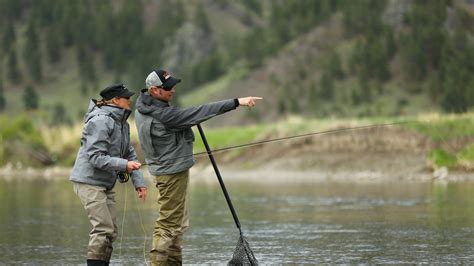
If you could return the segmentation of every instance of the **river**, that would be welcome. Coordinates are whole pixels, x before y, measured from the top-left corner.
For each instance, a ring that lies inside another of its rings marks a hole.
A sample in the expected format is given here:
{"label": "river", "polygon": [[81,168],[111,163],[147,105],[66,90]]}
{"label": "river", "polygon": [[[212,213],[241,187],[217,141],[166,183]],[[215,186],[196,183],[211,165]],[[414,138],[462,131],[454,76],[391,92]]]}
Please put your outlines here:
{"label": "river", "polygon": [[[253,182],[238,180],[225,180],[246,237],[259,262],[265,264],[342,263],[346,264],[365,263],[376,264],[409,263],[470,264],[474,262],[474,183],[468,182],[441,183],[425,182],[373,182],[369,183],[351,182],[283,182],[273,183],[269,177],[266,182]],[[0,178],[0,261],[5,264],[28,263],[45,265],[56,264],[84,264],[90,226],[84,211],[67,178],[22,180],[8,180]],[[193,176],[189,192],[191,225],[185,236],[183,257],[186,264],[225,264],[231,257],[239,235],[217,182],[201,182],[198,176]],[[120,234],[115,245],[111,264],[145,264],[148,259],[153,223],[157,217],[156,200],[157,190],[151,186],[147,202],[138,201],[130,183],[115,186]]]}

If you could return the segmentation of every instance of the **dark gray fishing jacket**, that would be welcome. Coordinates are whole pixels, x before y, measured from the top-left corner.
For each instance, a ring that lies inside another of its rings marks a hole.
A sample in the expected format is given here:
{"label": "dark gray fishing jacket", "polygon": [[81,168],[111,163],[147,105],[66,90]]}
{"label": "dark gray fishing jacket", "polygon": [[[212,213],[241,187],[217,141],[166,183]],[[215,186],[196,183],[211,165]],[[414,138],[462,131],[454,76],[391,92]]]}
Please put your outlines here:
{"label": "dark gray fishing jacket", "polygon": [[[91,100],[88,110],[85,117],[85,124],[81,139],[81,146],[78,152],[70,178],[71,181],[93,185],[103,186],[109,189],[113,188],[116,182],[118,172],[126,171],[128,160],[138,161],[137,156],[133,147],[130,143],[130,129],[127,120],[132,111],[113,106],[105,105],[99,108],[96,104],[96,100]],[[146,187],[142,173],[136,169],[130,176],[135,187]]]}
{"label": "dark gray fishing jacket", "polygon": [[177,173],[191,168],[194,164],[193,149],[194,135],[191,127],[207,120],[213,117],[235,109],[239,104],[237,99],[232,99],[210,103],[198,106],[187,108],[180,108],[171,106],[166,102],[155,99],[144,89],[139,96],[136,103],[135,119],[141,145],[144,152],[149,171],[153,175],[164,175]]}

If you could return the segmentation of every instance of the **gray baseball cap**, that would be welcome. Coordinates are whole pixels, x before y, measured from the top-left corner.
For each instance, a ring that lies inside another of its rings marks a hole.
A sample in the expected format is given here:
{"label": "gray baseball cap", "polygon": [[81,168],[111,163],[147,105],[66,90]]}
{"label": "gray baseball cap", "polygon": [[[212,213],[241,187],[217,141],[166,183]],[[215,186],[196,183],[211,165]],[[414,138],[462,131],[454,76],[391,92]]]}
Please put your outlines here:
{"label": "gray baseball cap", "polygon": [[167,71],[163,70],[153,70],[147,77],[145,81],[147,89],[153,86],[154,86],[162,88],[166,90],[171,90],[177,83],[181,82],[181,80],[171,76]]}

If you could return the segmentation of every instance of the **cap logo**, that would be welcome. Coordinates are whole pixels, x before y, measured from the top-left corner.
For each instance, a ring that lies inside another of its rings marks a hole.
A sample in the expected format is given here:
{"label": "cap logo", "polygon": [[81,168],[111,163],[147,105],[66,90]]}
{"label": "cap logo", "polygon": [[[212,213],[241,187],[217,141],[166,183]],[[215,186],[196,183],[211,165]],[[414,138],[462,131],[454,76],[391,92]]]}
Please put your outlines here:
{"label": "cap logo", "polygon": [[164,74],[165,75],[163,75],[165,80],[169,79],[170,77],[170,73],[169,75],[166,71]]}

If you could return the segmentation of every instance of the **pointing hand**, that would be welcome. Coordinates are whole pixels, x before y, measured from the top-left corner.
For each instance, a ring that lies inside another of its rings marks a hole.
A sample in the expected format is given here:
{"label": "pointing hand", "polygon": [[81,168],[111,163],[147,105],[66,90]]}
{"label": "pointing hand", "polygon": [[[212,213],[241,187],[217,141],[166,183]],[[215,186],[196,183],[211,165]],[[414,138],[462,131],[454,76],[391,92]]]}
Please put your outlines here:
{"label": "pointing hand", "polygon": [[252,107],[256,105],[256,101],[259,100],[264,99],[261,97],[257,97],[249,96],[251,97],[238,98],[239,103],[241,106],[245,106]]}

